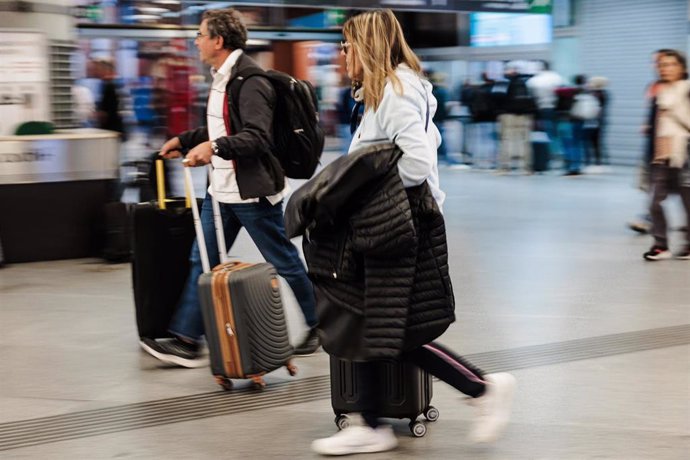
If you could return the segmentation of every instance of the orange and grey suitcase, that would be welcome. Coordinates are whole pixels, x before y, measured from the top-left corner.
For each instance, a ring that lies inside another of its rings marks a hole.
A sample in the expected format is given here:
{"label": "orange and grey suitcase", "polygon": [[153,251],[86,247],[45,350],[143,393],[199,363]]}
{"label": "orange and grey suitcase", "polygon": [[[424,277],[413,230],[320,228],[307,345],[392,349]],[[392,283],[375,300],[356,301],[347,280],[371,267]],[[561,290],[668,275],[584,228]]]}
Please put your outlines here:
{"label": "orange and grey suitcase", "polygon": [[225,389],[232,388],[231,379],[243,379],[250,378],[259,386],[264,387],[263,375],[285,365],[292,376],[296,370],[290,361],[293,351],[289,341],[276,270],[270,263],[255,263],[229,262],[215,267],[211,273],[202,274],[199,280],[199,294],[212,370],[217,382]]}
{"label": "orange and grey suitcase", "polygon": [[[275,269],[270,263],[258,263],[228,262],[220,222],[220,211],[214,201],[214,214],[221,264],[211,270],[198,211],[194,197],[191,199],[197,236],[204,272],[199,279],[199,299],[203,316],[206,340],[208,345],[212,372],[219,384],[226,390],[232,389],[232,379],[251,379],[259,387],[266,386],[262,376],[285,365],[291,375],[295,375],[296,369],[290,361],[294,351],[290,344],[285,316],[283,308],[278,277]],[[188,190],[193,191],[189,170],[185,167],[185,177],[188,182]]]}

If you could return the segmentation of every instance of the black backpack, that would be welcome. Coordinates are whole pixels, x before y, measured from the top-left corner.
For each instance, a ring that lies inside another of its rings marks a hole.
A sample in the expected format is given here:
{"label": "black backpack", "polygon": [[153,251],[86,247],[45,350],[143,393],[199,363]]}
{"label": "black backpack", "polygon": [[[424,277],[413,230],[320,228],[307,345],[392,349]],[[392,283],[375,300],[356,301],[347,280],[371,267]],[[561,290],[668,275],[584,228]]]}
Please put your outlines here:
{"label": "black backpack", "polygon": [[250,67],[245,74],[241,74],[232,81],[240,84],[231,84],[231,102],[237,110],[240,91],[243,82],[252,76],[261,75],[268,79],[276,92],[276,101],[274,109],[273,128],[274,154],[278,159],[287,177],[298,179],[308,179],[312,177],[318,165],[324,147],[325,135],[319,123],[318,102],[315,89],[309,81],[299,80],[285,73],[273,70],[259,70]]}
{"label": "black backpack", "polygon": [[473,88],[469,96],[469,110],[474,122],[488,122],[495,121],[497,115],[495,97],[493,93],[493,84],[486,84]]}
{"label": "black backpack", "polygon": [[520,75],[510,80],[507,93],[507,113],[524,114],[531,114],[537,112],[537,106],[535,98],[531,93],[526,83],[530,76],[524,76]]}

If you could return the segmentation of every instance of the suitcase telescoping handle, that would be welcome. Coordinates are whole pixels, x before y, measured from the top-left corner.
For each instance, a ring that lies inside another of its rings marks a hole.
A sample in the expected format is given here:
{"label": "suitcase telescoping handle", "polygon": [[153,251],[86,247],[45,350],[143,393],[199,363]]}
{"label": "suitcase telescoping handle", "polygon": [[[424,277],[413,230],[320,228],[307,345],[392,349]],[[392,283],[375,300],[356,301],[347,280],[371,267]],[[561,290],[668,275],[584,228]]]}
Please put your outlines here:
{"label": "suitcase telescoping handle", "polygon": [[[209,259],[197,202],[195,194],[191,172],[189,167],[185,166],[184,171],[186,187],[190,195],[197,242],[199,248],[203,272],[207,273],[211,271]],[[213,214],[218,246],[219,255],[221,264],[225,264],[228,260],[226,246],[220,213],[220,208],[218,202],[212,193]],[[213,166],[208,164],[209,182],[213,190],[213,183],[212,176]]]}
{"label": "suitcase telescoping handle", "polygon": [[[164,210],[167,208],[167,201],[165,191],[165,173],[163,159],[159,158],[155,160],[156,178],[157,198],[157,202],[159,209]],[[185,185],[185,207],[190,209],[190,199],[189,190]]]}

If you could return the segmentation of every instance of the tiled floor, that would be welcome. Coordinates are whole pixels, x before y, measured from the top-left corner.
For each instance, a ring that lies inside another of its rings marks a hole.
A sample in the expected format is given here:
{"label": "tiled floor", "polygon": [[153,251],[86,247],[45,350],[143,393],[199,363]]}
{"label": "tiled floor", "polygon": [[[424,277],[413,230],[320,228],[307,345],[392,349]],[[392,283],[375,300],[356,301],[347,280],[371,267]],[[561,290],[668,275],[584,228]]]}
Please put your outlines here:
{"label": "tiled floor", "polygon": [[[641,255],[651,242],[626,230],[625,223],[641,212],[645,197],[633,188],[634,170],[616,168],[606,174],[564,179],[554,172],[540,176],[495,176],[486,171],[442,170],[442,185],[448,194],[445,208],[449,237],[451,271],[457,303],[457,321],[441,340],[490,371],[509,370],[519,381],[513,420],[504,438],[492,447],[477,449],[465,440],[473,413],[457,392],[437,381],[433,403],[442,415],[423,438],[410,437],[406,422],[393,422],[401,440],[398,450],[365,458],[566,459],[690,459],[690,261],[643,262]],[[334,433],[333,416],[328,398],[328,359],[324,353],[298,360],[300,374],[292,379],[282,370],[269,377],[269,388],[261,393],[250,390],[222,393],[206,369],[164,368],[137,347],[129,265],[104,265],[100,260],[86,259],[10,265],[0,271],[0,368],[0,458],[82,459],[315,458],[308,448],[312,439]],[[286,293],[286,308],[294,342],[303,332],[302,319],[290,295]],[[242,234],[231,254],[250,260],[261,260],[248,237]],[[668,204],[673,225],[682,225],[679,203],[672,199]],[[676,246],[682,242],[678,231],[671,237]]]}

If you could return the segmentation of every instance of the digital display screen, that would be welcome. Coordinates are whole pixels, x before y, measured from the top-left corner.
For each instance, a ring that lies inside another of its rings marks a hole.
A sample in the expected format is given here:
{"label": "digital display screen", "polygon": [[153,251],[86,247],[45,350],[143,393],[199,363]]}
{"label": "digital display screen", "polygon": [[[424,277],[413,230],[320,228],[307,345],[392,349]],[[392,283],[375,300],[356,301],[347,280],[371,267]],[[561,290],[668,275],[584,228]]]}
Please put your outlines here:
{"label": "digital display screen", "polygon": [[552,15],[544,14],[485,13],[471,13],[470,18],[470,42],[472,47],[483,47],[539,44],[550,43],[552,39]]}

